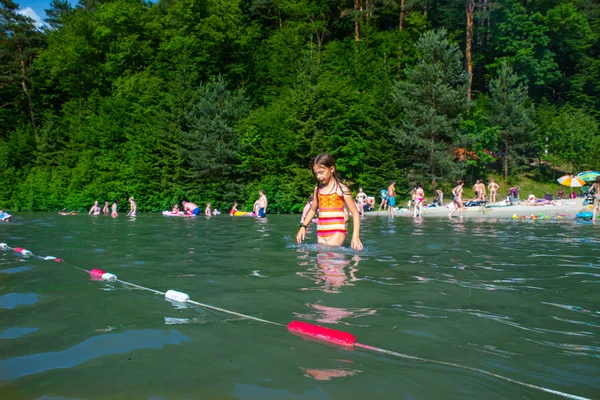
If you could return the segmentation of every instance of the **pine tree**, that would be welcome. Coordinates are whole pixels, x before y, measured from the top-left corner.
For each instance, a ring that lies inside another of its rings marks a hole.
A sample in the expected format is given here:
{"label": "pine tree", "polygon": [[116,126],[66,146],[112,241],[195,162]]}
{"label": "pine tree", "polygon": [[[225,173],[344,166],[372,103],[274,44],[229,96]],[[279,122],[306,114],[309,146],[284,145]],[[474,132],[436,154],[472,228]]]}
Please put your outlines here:
{"label": "pine tree", "polygon": [[534,109],[529,99],[527,86],[521,83],[511,67],[507,62],[503,62],[498,71],[497,77],[490,82],[490,112],[488,117],[491,122],[500,127],[498,139],[501,150],[501,155],[503,159],[504,179],[508,179],[511,160],[516,160],[525,153],[525,148],[529,142],[529,134],[534,125],[532,119]]}
{"label": "pine tree", "polygon": [[461,114],[464,110],[466,93],[466,74],[463,68],[462,55],[457,45],[448,43],[445,30],[425,32],[418,41],[417,46],[420,55],[416,65],[405,70],[407,80],[397,82],[393,95],[397,103],[403,110],[404,114],[399,123],[392,131],[399,143],[412,150],[414,158],[413,166],[425,169],[434,189],[440,177],[458,173],[458,166],[453,160],[453,143],[458,133],[457,127],[461,120]]}

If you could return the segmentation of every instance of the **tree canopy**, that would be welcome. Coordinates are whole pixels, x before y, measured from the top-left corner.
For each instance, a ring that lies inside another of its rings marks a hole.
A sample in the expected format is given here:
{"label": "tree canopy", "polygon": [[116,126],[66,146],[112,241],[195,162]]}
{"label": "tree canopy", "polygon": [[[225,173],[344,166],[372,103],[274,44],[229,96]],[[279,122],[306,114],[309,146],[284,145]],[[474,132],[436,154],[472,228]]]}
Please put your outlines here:
{"label": "tree canopy", "polygon": [[81,0],[74,8],[65,0],[51,0],[44,28],[38,29],[13,0],[0,0],[0,186],[0,208],[29,210],[82,209],[94,202],[135,196],[141,210],[159,210],[186,199],[226,209],[235,200],[249,208],[263,188],[269,198],[270,212],[298,212],[315,184],[309,164],[318,153],[328,152],[335,157],[341,178],[354,192],[360,187],[374,195],[395,179],[400,196],[416,182],[426,183],[426,191],[451,185],[455,179],[473,180],[494,173],[510,179],[528,159],[545,161],[573,171],[600,167],[598,120],[600,116],[600,7],[595,1],[575,0],[534,2],[519,0],[414,1],[364,0],[160,0],[156,3],[138,0]]}

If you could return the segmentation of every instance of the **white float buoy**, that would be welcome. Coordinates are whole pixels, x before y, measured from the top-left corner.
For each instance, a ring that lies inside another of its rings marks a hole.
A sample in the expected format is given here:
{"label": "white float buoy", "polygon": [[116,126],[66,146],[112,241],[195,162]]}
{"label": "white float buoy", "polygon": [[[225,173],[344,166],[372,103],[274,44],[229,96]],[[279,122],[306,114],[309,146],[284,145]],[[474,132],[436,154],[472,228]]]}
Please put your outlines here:
{"label": "white float buoy", "polygon": [[184,303],[190,300],[190,298],[188,294],[180,292],[173,290],[168,290],[165,294],[165,299],[174,301],[182,303]]}
{"label": "white float buoy", "polygon": [[117,280],[117,276],[113,274],[109,273],[103,273],[101,277],[102,281],[113,282]]}

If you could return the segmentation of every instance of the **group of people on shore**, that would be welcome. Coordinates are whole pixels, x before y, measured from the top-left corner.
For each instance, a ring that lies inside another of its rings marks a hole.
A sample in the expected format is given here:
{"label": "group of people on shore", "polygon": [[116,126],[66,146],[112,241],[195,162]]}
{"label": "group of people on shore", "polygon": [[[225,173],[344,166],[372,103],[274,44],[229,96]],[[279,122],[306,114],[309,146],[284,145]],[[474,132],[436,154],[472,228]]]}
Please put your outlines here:
{"label": "group of people on shore", "polygon": [[[101,210],[98,200],[95,201],[93,205],[89,210],[88,215],[111,215],[113,218],[118,217],[118,199],[114,199],[112,206],[109,207],[109,202],[106,200],[104,206]],[[133,197],[129,197],[128,201],[130,204],[130,209],[126,216],[137,216],[137,205]],[[61,213],[63,214],[67,213],[64,209]]]}

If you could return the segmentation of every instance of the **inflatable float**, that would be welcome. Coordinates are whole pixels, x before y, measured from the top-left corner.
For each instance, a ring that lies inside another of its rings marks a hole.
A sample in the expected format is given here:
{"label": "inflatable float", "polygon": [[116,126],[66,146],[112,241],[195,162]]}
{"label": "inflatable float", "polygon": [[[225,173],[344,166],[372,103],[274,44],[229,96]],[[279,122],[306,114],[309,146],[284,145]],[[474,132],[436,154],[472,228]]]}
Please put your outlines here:
{"label": "inflatable float", "polygon": [[593,216],[593,213],[591,212],[581,212],[575,215],[576,219],[578,219],[591,220]]}
{"label": "inflatable float", "polygon": [[161,212],[163,216],[178,217],[196,217],[196,215],[192,214],[186,214],[186,213],[182,211],[176,212],[166,210]]}
{"label": "inflatable float", "polygon": [[233,213],[232,216],[241,217],[252,217],[256,216],[252,213],[248,212],[245,212],[237,211]]}

